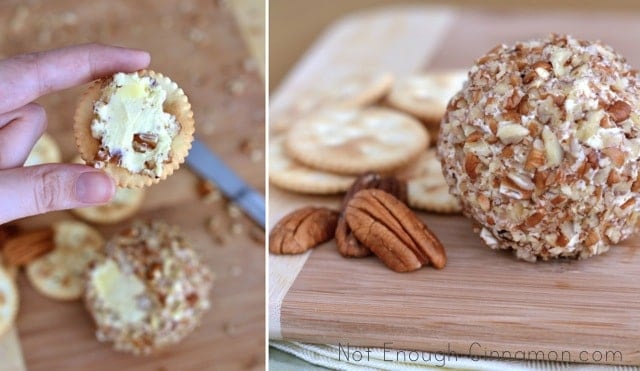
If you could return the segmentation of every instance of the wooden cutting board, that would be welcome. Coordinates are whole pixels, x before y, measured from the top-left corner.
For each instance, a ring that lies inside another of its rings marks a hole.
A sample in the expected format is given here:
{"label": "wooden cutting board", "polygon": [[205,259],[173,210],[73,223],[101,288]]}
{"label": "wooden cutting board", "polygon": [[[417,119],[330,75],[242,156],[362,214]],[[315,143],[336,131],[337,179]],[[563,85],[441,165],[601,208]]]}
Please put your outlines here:
{"label": "wooden cutting board", "polygon": [[[157,218],[180,226],[217,277],[211,295],[212,309],[205,315],[201,326],[183,342],[154,356],[137,357],[113,351],[110,346],[95,341],[93,323],[80,302],[61,302],[48,299],[37,293],[22,275],[18,280],[21,301],[16,330],[0,338],[0,370],[94,370],[172,370],[263,369],[265,356],[264,327],[264,251],[261,234],[246,217],[231,218],[224,203],[203,204],[196,190],[198,178],[185,165],[167,180],[149,188],[139,218]],[[141,48],[152,52],[151,68],[166,74],[177,82],[189,96],[196,120],[196,135],[255,188],[264,193],[264,85],[256,62],[248,53],[230,10],[206,0],[171,1],[163,0],[84,2],[66,0],[53,2],[35,1],[29,2],[11,1],[0,4],[0,51],[4,56],[92,41]],[[49,130],[61,147],[64,160],[70,160],[76,152],[71,130],[73,113],[81,87],[49,96],[39,101],[48,111]],[[63,218],[75,218],[70,212],[59,212],[22,220],[17,223],[22,229],[32,229]],[[207,230],[207,220],[215,217],[225,227],[215,237]],[[98,228],[107,238],[125,226],[121,225]]]}
{"label": "wooden cutting board", "polygon": [[[516,260],[510,253],[493,251],[483,245],[465,217],[419,213],[445,245],[449,258],[448,266],[441,272],[427,267],[409,274],[399,274],[386,269],[376,258],[344,259],[337,252],[333,241],[301,256],[269,256],[270,272],[269,306],[271,338],[333,344],[369,346],[379,348],[404,348],[456,354],[601,363],[640,364],[640,281],[636,278],[640,270],[640,238],[633,238],[611,249],[606,255],[583,261],[562,261],[532,264]],[[634,41],[640,26],[640,17],[633,15],[609,14],[478,12],[417,7],[388,8],[355,15],[335,23],[307,53],[271,99],[273,113],[293,102],[305,86],[321,83],[325,76],[348,73],[366,67],[403,75],[425,69],[469,67],[474,59],[501,42],[507,43],[553,32],[568,32],[582,38],[605,40],[626,56],[633,65],[640,66],[640,51]],[[313,197],[291,194],[272,187],[270,191],[270,226],[287,213],[303,205],[315,204],[339,207],[340,197]]]}

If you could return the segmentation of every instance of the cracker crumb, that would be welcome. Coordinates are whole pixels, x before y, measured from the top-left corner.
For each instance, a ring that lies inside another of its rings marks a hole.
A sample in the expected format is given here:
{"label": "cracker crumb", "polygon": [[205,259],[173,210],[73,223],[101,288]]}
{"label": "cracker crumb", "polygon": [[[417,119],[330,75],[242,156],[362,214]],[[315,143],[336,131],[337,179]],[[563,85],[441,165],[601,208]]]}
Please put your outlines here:
{"label": "cracker crumb", "polygon": [[236,219],[240,218],[243,214],[241,210],[237,205],[233,203],[229,203],[227,206],[227,213],[232,219]]}
{"label": "cracker crumb", "polygon": [[242,64],[243,70],[248,73],[253,73],[257,71],[258,67],[257,61],[253,58],[250,57],[245,59],[244,60]]}
{"label": "cracker crumb", "polygon": [[256,163],[262,162],[263,158],[264,160],[264,155],[263,151],[259,149],[256,149],[252,151],[250,157],[251,162]]}
{"label": "cracker crumb", "polygon": [[201,123],[200,128],[202,132],[206,135],[210,135],[214,134],[217,128],[217,127],[213,121],[206,121],[203,123]]}
{"label": "cracker crumb", "polygon": [[240,223],[234,223],[232,226],[232,233],[235,235],[241,235],[244,231],[244,226]]}
{"label": "cracker crumb", "polygon": [[228,241],[229,237],[229,221],[220,217],[216,217],[212,216],[207,219],[206,224],[207,229],[210,235],[217,244],[222,245],[226,245]]}
{"label": "cracker crumb", "polygon": [[229,272],[232,277],[238,277],[243,273],[243,269],[239,266],[235,265],[233,267],[232,265]]}
{"label": "cracker crumb", "polygon": [[264,153],[257,143],[257,139],[256,141],[255,138],[244,138],[239,142],[238,146],[238,150],[245,155],[249,157],[250,161],[254,163],[261,162],[264,157]]}
{"label": "cracker crumb", "polygon": [[199,195],[205,204],[212,204],[217,202],[222,199],[222,195],[220,191],[217,186],[210,181],[200,179],[197,185],[197,191]]}
{"label": "cracker crumb", "polygon": [[205,33],[201,30],[197,28],[192,28],[189,33],[189,39],[194,42],[196,43],[200,43],[204,41],[205,39]]}
{"label": "cracker crumb", "polygon": [[243,95],[246,90],[246,86],[245,82],[238,78],[236,78],[228,82],[227,86],[227,90],[234,96],[239,96]]}
{"label": "cracker crumb", "polygon": [[237,326],[234,324],[230,322],[228,322],[223,325],[224,332],[228,335],[233,337],[237,335],[238,331]]}

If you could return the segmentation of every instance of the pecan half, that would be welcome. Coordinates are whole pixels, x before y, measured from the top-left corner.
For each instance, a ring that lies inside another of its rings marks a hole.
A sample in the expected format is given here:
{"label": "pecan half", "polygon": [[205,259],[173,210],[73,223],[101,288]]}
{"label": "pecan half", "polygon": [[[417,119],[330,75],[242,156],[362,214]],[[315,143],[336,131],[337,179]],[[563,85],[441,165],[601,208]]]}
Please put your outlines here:
{"label": "pecan half", "polygon": [[339,219],[335,233],[335,238],[339,253],[345,257],[359,258],[366,257],[372,254],[370,250],[356,239],[346,221],[346,220],[342,214]]}
{"label": "pecan half", "polygon": [[19,234],[19,229],[16,225],[12,224],[7,224],[3,225],[0,225],[0,250],[3,247],[5,242],[11,238]]}
{"label": "pecan half", "polygon": [[439,269],[443,268],[446,263],[446,256],[443,246],[437,238],[418,218],[410,209],[395,197],[384,191],[373,189],[359,191],[347,205],[345,212],[345,218],[355,237],[375,254],[386,265],[393,270],[399,272],[407,272],[416,270],[428,263]]}
{"label": "pecan half", "polygon": [[372,172],[367,172],[356,179],[343,198],[341,212],[335,235],[338,250],[342,256],[359,258],[371,255],[371,251],[367,247],[360,244],[351,231],[344,217],[345,207],[357,192],[364,189],[379,189],[391,194],[406,204],[407,202],[407,183],[392,176],[381,176],[380,174]]}
{"label": "pecan half", "polygon": [[46,228],[40,230],[24,233],[9,239],[5,243],[2,252],[6,264],[12,266],[20,266],[26,264],[39,257],[53,250],[55,246],[54,241],[54,233],[52,228]]}
{"label": "pecan half", "polygon": [[95,160],[99,161],[112,163],[116,165],[120,165],[121,164],[122,152],[118,150],[114,151],[114,153],[110,153],[108,149],[101,147],[98,151],[95,157]]}
{"label": "pecan half", "polygon": [[359,176],[354,182],[347,192],[343,199],[341,208],[344,209],[349,201],[353,198],[355,194],[364,189],[379,189],[384,191],[393,195],[402,202],[406,204],[407,202],[407,187],[406,183],[393,176],[383,176],[374,172],[368,172]]}
{"label": "pecan half", "polygon": [[339,212],[325,207],[314,207],[310,206],[296,210],[282,218],[274,227],[270,233],[269,242],[269,251],[275,254],[300,254],[312,248],[333,238],[335,233],[337,223],[339,216]]}
{"label": "pecan half", "polygon": [[158,140],[158,135],[154,133],[138,133],[133,136],[132,148],[137,152],[143,153],[156,148]]}

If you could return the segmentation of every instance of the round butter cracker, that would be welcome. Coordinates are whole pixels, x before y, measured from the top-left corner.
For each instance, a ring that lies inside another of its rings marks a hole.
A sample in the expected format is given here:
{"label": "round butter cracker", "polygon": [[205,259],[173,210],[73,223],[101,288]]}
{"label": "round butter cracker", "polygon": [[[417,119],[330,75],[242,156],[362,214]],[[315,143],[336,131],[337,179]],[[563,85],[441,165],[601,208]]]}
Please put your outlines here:
{"label": "round butter cracker", "polygon": [[145,189],[136,188],[117,188],[112,201],[107,204],[103,205],[83,208],[79,208],[71,210],[75,215],[86,221],[97,224],[113,224],[121,222],[135,215],[142,205],[145,195]]}
{"label": "round butter cracker", "polygon": [[299,163],[287,156],[284,150],[284,137],[280,136],[271,139],[269,145],[269,176],[270,182],[278,187],[286,190],[300,193],[315,194],[334,194],[344,192],[348,189],[355,179],[354,176],[336,174],[314,169]]}
{"label": "round butter cracker", "polygon": [[287,154],[305,165],[322,170],[343,174],[357,175],[368,171],[387,172],[404,166],[426,149],[429,142],[429,134],[417,120],[405,114],[384,108],[372,107],[363,109],[328,109],[307,117],[297,122],[287,135],[285,145]]}
{"label": "round butter cracker", "polygon": [[338,81],[331,83],[317,93],[320,101],[325,105],[339,105],[343,107],[360,107],[374,103],[379,100],[387,94],[393,85],[394,77],[391,73],[381,72],[361,71],[350,74]]}
{"label": "round butter cracker", "polygon": [[[187,97],[177,84],[161,74],[150,70],[141,70],[136,73],[141,77],[148,76],[154,79],[157,83],[167,94],[163,106],[163,111],[174,116],[180,125],[179,131],[171,141],[169,161],[162,164],[161,175],[156,176],[140,173],[134,173],[112,162],[104,164],[104,170],[114,178],[118,186],[126,188],[140,188],[154,184],[172,174],[184,161],[191,147],[195,126],[191,106]],[[104,89],[112,82],[113,77],[98,80],[91,84],[81,99],[76,110],[74,120],[74,129],[76,144],[83,160],[90,164],[98,163],[97,155],[101,144],[99,140],[92,136],[92,122],[96,115],[94,111],[94,104],[100,99]]]}
{"label": "round butter cracker", "polygon": [[18,267],[9,265],[4,262],[2,254],[0,252],[0,269],[4,269],[7,274],[15,281],[18,271]]}
{"label": "round butter cracker", "polygon": [[361,107],[372,104],[382,99],[390,90],[394,81],[394,77],[391,73],[370,71],[366,70],[352,73],[343,77],[325,83],[321,86],[315,86],[309,89],[301,89],[292,104],[281,110],[275,109],[271,116],[270,129],[272,133],[277,134],[287,130],[297,120],[313,112],[331,107],[354,108]]}
{"label": "round butter cracker", "polygon": [[54,231],[54,250],[30,262],[25,268],[26,274],[31,284],[42,294],[48,297],[59,300],[75,300],[80,298],[84,292],[85,280],[85,272],[91,262],[97,259],[101,256],[104,244],[103,238],[99,232],[85,223],[74,221],[62,221],[53,225]]}
{"label": "round butter cracker", "polygon": [[[83,208],[72,209],[71,211],[77,216],[86,221],[97,224],[113,224],[121,222],[133,216],[141,208],[146,193],[145,189],[139,188],[117,188],[114,196],[108,204]],[[71,162],[84,164],[84,161],[78,156]]]}
{"label": "round butter cracker", "polygon": [[435,149],[430,149],[422,154],[414,163],[398,173],[398,177],[407,181],[408,202],[411,207],[427,211],[443,213],[460,213],[462,209],[458,200],[453,196],[449,194],[449,188],[443,176],[440,163],[437,158]]}
{"label": "round butter cracker", "polygon": [[466,70],[452,70],[450,71],[431,72],[408,76],[397,80],[391,90],[386,99],[388,104],[395,109],[405,112],[421,120],[427,125],[433,125],[438,126],[445,112],[449,99],[455,95],[463,86],[467,76]]}
{"label": "round butter cracker", "polygon": [[19,303],[18,292],[13,279],[2,266],[0,269],[0,337],[9,329],[15,320],[17,314]]}
{"label": "round butter cracker", "polygon": [[57,163],[61,162],[62,157],[60,149],[53,137],[47,133],[44,133],[37,141],[25,161],[24,166],[30,166],[51,163]]}

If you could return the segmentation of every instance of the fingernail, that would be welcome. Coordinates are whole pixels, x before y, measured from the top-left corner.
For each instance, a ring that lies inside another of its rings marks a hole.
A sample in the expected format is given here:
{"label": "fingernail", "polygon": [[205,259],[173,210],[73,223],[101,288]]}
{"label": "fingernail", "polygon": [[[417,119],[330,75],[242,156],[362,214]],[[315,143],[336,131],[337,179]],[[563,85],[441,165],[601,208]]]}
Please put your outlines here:
{"label": "fingernail", "polygon": [[81,174],[76,180],[75,189],[75,194],[78,201],[89,204],[98,204],[110,201],[115,190],[113,181],[109,176],[102,172],[98,171],[90,171]]}

